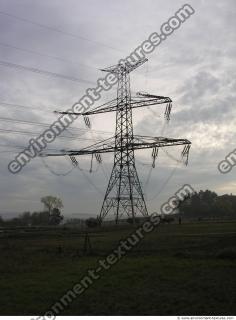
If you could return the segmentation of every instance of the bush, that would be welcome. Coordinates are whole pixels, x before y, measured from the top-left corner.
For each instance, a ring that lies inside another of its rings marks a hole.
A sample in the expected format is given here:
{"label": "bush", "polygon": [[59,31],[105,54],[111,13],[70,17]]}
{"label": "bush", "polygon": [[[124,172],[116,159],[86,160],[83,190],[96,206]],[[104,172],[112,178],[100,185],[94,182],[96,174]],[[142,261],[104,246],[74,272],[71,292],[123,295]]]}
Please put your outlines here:
{"label": "bush", "polygon": [[167,224],[174,222],[175,221],[174,217],[166,215],[162,217],[161,218],[161,222],[164,223],[169,223]]}
{"label": "bush", "polygon": [[87,227],[90,228],[94,228],[100,225],[99,220],[95,218],[90,218],[85,221]]}
{"label": "bush", "polygon": [[138,218],[133,218],[135,219],[131,218],[127,218],[126,222],[127,220],[127,223],[132,224],[138,224],[140,222]]}
{"label": "bush", "polygon": [[231,248],[227,249],[224,249],[218,252],[216,256],[217,258],[224,259],[228,259],[232,260],[236,259],[236,249],[234,248],[231,249]]}

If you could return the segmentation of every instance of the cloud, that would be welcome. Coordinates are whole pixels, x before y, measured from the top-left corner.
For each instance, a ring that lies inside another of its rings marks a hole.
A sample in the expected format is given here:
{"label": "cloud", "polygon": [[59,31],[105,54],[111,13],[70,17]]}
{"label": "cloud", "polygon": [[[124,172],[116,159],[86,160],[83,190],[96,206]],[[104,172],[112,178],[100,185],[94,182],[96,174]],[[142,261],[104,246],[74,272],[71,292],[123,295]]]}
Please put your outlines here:
{"label": "cloud", "polygon": [[[180,148],[168,150],[169,156],[164,152],[160,153],[157,164],[145,189],[148,198],[155,197],[148,204],[150,211],[156,211],[164,200],[185,183],[189,183],[198,189],[208,188],[220,192],[236,192],[232,173],[224,176],[217,171],[217,165],[235,146],[235,94],[236,84],[235,51],[235,0],[224,2],[218,0],[200,1],[192,0],[191,4],[197,12],[150,55],[148,65],[141,67],[131,75],[131,91],[147,91],[161,95],[170,96],[173,100],[173,111],[172,118],[168,126],[164,126],[163,117],[164,107],[158,106],[140,110],[134,110],[134,134],[187,138],[192,141],[189,168],[184,168],[179,163]],[[152,32],[158,31],[161,25],[183,5],[182,1],[160,0],[110,2],[106,0],[97,1],[91,0],[85,2],[81,0],[34,2],[28,0],[16,1],[1,0],[0,10],[63,31],[61,33],[3,15],[0,20],[1,36],[0,43],[5,43],[22,49],[36,51],[38,55],[28,52],[0,46],[0,60],[11,62],[80,78],[95,82],[102,74],[98,69],[114,64],[138,45]],[[88,173],[90,158],[81,158],[80,167],[86,171],[76,170],[64,177],[55,175],[38,159],[33,160],[19,175],[14,176],[7,171],[7,165],[16,153],[7,153],[8,148],[1,147],[0,170],[0,212],[21,212],[25,210],[40,210],[40,196],[51,194],[61,196],[64,202],[66,214],[84,212],[98,215],[105,191],[113,161],[111,156],[103,155],[104,169],[100,168],[92,174]],[[1,66],[0,101],[25,105],[36,109],[13,108],[0,105],[2,117],[49,123],[55,120],[55,115],[50,111],[67,109],[85,93],[86,85],[27,72],[10,69]],[[147,181],[151,160],[151,150],[136,153],[138,171],[143,185]],[[91,117],[93,129],[114,132],[115,128],[115,116],[110,114]],[[0,133],[1,144],[26,145],[30,136],[15,134]],[[92,142],[85,140],[74,141],[59,139],[50,148],[80,148]],[[46,159],[49,167],[59,173],[67,172],[71,167],[67,159]],[[0,121],[0,128],[15,130],[42,131],[41,127]],[[95,140],[109,136],[102,134],[87,134],[83,138]],[[102,97],[101,103],[115,97],[117,91],[113,90]],[[73,127],[85,128],[83,121],[79,120]],[[65,60],[54,59],[55,56]],[[153,196],[159,192],[158,198]]]}

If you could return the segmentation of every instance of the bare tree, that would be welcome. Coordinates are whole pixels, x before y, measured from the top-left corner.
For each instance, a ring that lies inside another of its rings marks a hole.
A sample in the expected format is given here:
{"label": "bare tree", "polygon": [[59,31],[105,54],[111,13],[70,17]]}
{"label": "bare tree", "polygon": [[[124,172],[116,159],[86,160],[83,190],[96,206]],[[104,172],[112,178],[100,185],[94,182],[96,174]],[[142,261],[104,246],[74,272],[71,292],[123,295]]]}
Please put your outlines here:
{"label": "bare tree", "polygon": [[46,196],[41,198],[41,202],[44,204],[45,210],[49,212],[50,216],[51,215],[54,208],[59,209],[63,208],[63,204],[61,199],[57,197],[51,196]]}

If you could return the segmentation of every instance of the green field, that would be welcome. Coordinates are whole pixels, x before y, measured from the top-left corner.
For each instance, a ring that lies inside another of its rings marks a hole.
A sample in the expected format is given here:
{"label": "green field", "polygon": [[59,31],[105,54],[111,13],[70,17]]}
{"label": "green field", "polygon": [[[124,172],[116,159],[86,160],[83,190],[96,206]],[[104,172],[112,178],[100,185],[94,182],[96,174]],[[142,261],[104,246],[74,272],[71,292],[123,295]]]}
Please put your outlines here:
{"label": "green field", "polygon": [[[108,271],[103,271],[101,277],[91,287],[64,310],[61,315],[232,315],[236,314],[236,222],[209,223],[203,222],[178,225],[161,225],[144,239],[136,248]],[[0,315],[23,315],[42,314],[86,274],[87,269],[91,269],[96,266],[97,260],[106,256],[112,249],[116,247],[120,239],[125,237],[132,231],[131,227],[96,230],[91,236],[92,250],[91,255],[83,255],[84,237],[75,229],[71,230],[27,231],[12,231],[6,234],[0,233],[0,255],[1,259],[0,268]]]}

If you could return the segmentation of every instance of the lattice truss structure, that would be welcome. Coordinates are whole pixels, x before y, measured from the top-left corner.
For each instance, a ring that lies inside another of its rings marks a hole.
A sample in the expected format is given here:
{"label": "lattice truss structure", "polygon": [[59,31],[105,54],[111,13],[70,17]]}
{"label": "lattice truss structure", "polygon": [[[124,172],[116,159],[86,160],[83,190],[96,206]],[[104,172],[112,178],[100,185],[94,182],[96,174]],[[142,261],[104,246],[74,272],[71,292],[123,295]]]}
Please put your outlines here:
{"label": "lattice truss structure", "polygon": [[[136,168],[134,151],[142,149],[153,149],[152,154],[153,161],[152,166],[155,167],[155,161],[158,155],[158,148],[183,145],[182,157],[185,164],[187,165],[190,146],[191,142],[186,139],[180,139],[134,135],[133,130],[132,113],[133,109],[147,106],[158,105],[166,105],[165,118],[169,122],[172,105],[172,100],[168,97],[160,96],[144,93],[137,93],[136,97],[131,96],[130,83],[130,73],[148,60],[146,58],[131,65],[126,62],[115,65],[102,70],[116,75],[118,79],[117,98],[91,110],[80,114],[84,119],[86,126],[90,128],[90,121],[88,116],[93,115],[110,112],[116,112],[116,125],[115,136],[99,142],[79,150],[63,150],[59,153],[55,154],[44,154],[44,156],[60,156],[69,155],[74,166],[78,166],[78,161],[76,157],[82,155],[90,155],[95,158],[98,163],[102,162],[101,154],[108,153],[114,153],[114,163],[103,202],[99,217],[101,223],[109,213],[113,212],[116,222],[123,216],[127,216],[135,221],[135,216],[139,214],[144,216],[148,216],[148,212],[145,201],[144,196]],[[63,114],[67,114],[67,112],[57,112]]]}

